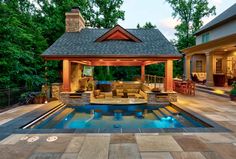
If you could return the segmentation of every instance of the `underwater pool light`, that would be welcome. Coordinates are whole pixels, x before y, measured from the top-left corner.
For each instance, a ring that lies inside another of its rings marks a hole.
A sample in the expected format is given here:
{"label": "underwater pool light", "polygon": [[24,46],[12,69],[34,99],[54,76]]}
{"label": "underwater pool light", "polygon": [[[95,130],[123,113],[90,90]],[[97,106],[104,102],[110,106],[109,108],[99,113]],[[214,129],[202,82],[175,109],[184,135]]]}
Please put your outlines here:
{"label": "underwater pool light", "polygon": [[122,110],[115,110],[114,113],[114,119],[117,120],[121,120],[122,118]]}
{"label": "underwater pool light", "polygon": [[161,120],[172,121],[174,121],[174,118],[172,116],[168,116],[166,117],[162,117]]}

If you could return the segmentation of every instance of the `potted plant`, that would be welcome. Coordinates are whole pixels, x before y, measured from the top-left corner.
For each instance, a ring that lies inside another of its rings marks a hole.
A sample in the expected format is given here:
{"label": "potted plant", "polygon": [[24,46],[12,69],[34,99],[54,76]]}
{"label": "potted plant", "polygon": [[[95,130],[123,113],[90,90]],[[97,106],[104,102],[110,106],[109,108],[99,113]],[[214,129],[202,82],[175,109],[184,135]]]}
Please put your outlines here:
{"label": "potted plant", "polygon": [[35,104],[42,104],[46,101],[46,97],[45,93],[40,93],[39,95],[35,96],[34,101]]}
{"label": "potted plant", "polygon": [[236,101],[236,81],[234,81],[232,85],[233,88],[232,89],[230,92],[230,98],[232,101]]}

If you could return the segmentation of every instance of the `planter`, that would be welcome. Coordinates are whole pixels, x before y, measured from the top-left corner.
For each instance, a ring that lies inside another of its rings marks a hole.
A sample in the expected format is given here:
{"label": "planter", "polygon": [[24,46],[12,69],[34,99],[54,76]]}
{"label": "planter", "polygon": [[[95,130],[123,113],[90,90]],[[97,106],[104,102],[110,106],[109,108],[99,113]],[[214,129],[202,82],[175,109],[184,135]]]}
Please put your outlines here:
{"label": "planter", "polygon": [[226,80],[226,76],[223,74],[214,74],[213,77],[214,82],[214,86],[223,87],[225,86]]}
{"label": "planter", "polygon": [[232,95],[231,93],[230,97],[231,101],[236,101],[236,95]]}
{"label": "planter", "polygon": [[44,96],[36,96],[34,99],[34,104],[42,104],[46,101],[46,97]]}

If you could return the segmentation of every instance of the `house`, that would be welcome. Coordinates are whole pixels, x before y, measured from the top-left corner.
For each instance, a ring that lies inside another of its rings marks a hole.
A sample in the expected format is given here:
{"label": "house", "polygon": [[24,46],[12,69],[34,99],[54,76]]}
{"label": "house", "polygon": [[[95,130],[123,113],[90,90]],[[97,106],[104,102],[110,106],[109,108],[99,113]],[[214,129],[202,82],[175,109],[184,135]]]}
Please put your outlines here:
{"label": "house", "polygon": [[185,55],[185,75],[186,79],[191,79],[195,80],[199,78],[201,82],[202,81],[206,80],[206,86],[226,86],[232,84],[232,81],[235,80],[236,74],[236,2],[235,4],[201,28],[195,33],[196,39],[196,46],[195,46],[182,50]]}
{"label": "house", "polygon": [[141,81],[145,83],[145,66],[162,62],[165,62],[165,82],[164,84],[165,92],[173,92],[173,60],[178,60],[182,56],[163,35],[158,29],[126,29],[118,25],[110,29],[86,28],[85,26],[85,22],[78,8],[73,8],[70,13],[66,13],[66,32],[41,55],[47,60],[59,60],[63,61],[63,84],[62,86],[63,92],[75,92],[78,88],[78,81],[82,78],[84,78],[82,73],[86,66],[137,66],[141,66]]}

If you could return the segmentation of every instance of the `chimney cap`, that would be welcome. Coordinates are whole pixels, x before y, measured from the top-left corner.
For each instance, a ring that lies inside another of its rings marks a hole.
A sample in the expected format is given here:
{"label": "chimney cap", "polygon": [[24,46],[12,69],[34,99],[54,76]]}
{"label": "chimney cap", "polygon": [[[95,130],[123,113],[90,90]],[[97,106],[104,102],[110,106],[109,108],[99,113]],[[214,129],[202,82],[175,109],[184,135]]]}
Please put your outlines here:
{"label": "chimney cap", "polygon": [[74,6],[73,8],[72,6],[71,12],[74,13],[79,13],[80,12],[80,8],[78,6]]}

